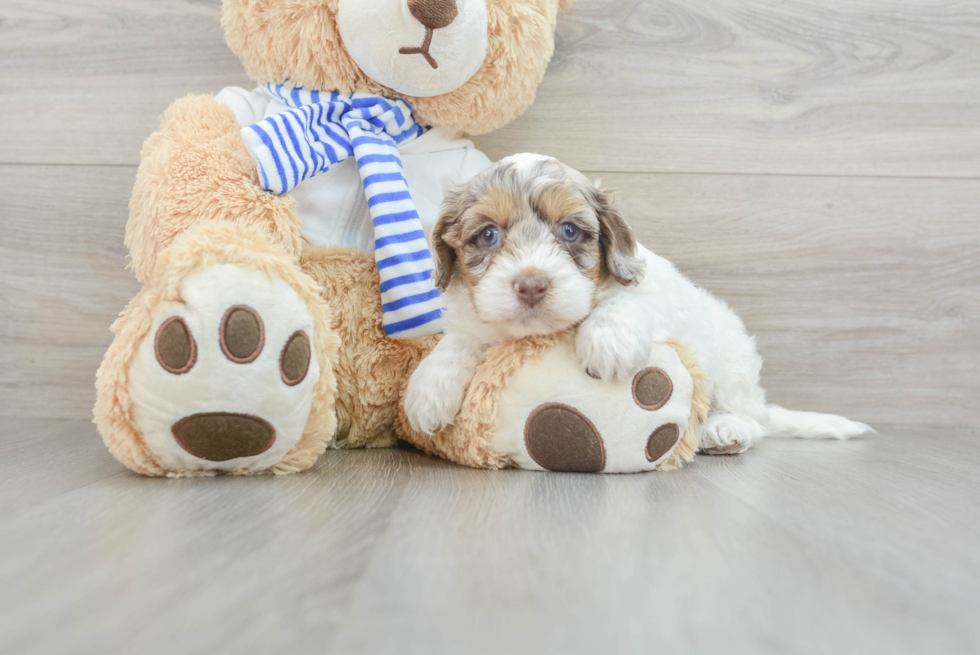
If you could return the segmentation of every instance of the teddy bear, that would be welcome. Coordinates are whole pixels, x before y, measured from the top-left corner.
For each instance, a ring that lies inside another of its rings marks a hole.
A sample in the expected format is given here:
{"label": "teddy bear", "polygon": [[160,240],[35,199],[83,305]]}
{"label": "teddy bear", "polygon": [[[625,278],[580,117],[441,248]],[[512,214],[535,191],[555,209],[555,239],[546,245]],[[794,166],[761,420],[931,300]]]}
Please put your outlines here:
{"label": "teddy bear", "polygon": [[572,335],[566,333],[512,341],[488,350],[453,424],[433,436],[415,433],[404,416],[403,400],[409,375],[439,339],[442,300],[431,279],[433,266],[425,235],[437,219],[443,193],[491,164],[461,133],[482,134],[509,123],[530,105],[552,54],[557,13],[572,0],[223,0],[222,23],[228,45],[239,56],[256,89],[228,88],[213,96],[190,96],[174,102],[143,147],[125,234],[133,272],[143,286],[113,325],[114,339],[97,374],[96,423],[110,452],[133,471],[152,476],[289,473],[307,470],[328,447],[377,448],[405,440],[427,453],[473,467],[615,472],[676,468],[692,458],[697,446],[697,429],[707,411],[704,374],[682,343],[655,344],[648,365],[628,381],[593,380],[576,361]]}

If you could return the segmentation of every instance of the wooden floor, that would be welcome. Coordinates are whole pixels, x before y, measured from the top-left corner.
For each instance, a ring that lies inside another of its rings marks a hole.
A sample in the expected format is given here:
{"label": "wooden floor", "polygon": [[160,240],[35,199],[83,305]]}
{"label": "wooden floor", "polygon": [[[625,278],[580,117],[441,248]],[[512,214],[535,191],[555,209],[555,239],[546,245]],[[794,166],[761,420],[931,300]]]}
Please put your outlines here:
{"label": "wooden floor", "polygon": [[980,645],[980,502],[980,434],[959,430],[886,429],[880,437],[846,442],[769,440],[744,456],[703,458],[676,473],[602,476],[466,469],[402,450],[328,452],[311,472],[282,478],[147,480],[125,470],[107,455],[91,424],[78,420],[0,419],[0,651],[14,653],[407,653],[943,653],[976,653]]}
{"label": "wooden floor", "polygon": [[786,406],[840,412],[883,428],[881,437],[846,443],[768,441],[741,457],[698,460],[693,467],[672,474],[616,477],[475,472],[402,451],[328,453],[311,473],[280,479],[146,480],[127,473],[109,457],[90,423],[95,371],[110,340],[108,325],[136,292],[121,239],[141,145],[173,99],[250,82],[222,41],[218,0],[0,0],[0,652],[427,652],[967,653],[980,651],[980,477],[980,5],[974,0],[581,0],[560,18],[555,56],[534,106],[511,125],[475,140],[493,158],[525,150],[555,155],[613,188],[642,241],[734,306],[758,340],[770,398]]}

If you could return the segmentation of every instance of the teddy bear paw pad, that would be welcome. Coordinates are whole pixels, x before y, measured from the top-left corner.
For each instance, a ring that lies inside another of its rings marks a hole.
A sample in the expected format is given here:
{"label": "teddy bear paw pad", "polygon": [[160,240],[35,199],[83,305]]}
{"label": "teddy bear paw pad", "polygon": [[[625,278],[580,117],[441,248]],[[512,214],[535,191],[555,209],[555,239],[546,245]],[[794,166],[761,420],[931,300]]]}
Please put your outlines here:
{"label": "teddy bear paw pad", "polygon": [[680,438],[680,428],[675,424],[667,424],[657,428],[650,436],[648,440],[645,452],[648,461],[653,462],[659,460],[671,451]]}
{"label": "teddy bear paw pad", "polygon": [[639,372],[634,378],[632,387],[633,397],[636,403],[644,409],[652,411],[661,409],[669,400],[673,391],[673,384],[670,377],[663,369],[656,367],[650,367]]}
{"label": "teddy bear paw pad", "polygon": [[524,365],[509,381],[498,402],[498,419],[492,447],[504,454],[518,467],[537,470],[615,473],[650,471],[660,467],[671,458],[687,429],[690,418],[694,381],[675,350],[666,344],[655,344],[646,367],[626,379],[598,380],[589,377],[579,363],[572,343],[560,342],[544,353],[538,361]]}
{"label": "teddy bear paw pad", "polygon": [[592,422],[578,410],[560,403],[550,403],[541,406],[534,410],[528,419],[525,430],[525,442],[529,456],[543,468],[552,471],[575,472],[601,472],[605,465],[605,451],[601,437]]}
{"label": "teddy bear paw pad", "polygon": [[275,429],[265,420],[247,415],[218,412],[191,415],[180,420],[172,426],[172,433],[181,447],[191,454],[203,459],[216,462],[226,461],[235,458],[259,455],[269,449],[275,441]]}
{"label": "teddy bear paw pad", "polygon": [[170,468],[174,470],[260,471],[274,465],[299,441],[309,416],[313,388],[320,374],[312,349],[313,319],[303,300],[283,280],[271,279],[259,272],[222,263],[184,279],[180,291],[181,302],[169,302],[155,308],[152,335],[142,344],[130,374],[130,393],[134,401],[136,422],[149,448]]}

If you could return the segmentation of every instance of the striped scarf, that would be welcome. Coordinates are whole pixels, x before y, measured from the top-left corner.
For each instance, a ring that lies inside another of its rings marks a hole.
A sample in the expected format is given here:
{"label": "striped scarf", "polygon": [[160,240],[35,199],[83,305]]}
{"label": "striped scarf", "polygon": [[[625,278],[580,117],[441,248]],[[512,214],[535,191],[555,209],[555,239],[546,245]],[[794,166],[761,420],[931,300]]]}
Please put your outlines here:
{"label": "striped scarf", "polygon": [[393,338],[409,338],[439,333],[444,302],[432,279],[433,264],[421,222],[404,177],[398,147],[425,133],[428,128],[414,122],[410,106],[405,101],[366,94],[342,95],[267,84],[268,91],[293,109],[270,117],[242,130],[242,136],[249,151],[257,162],[261,183],[267,192],[285,194],[301,183],[351,156],[356,160],[374,227],[376,264],[379,270],[384,332]]}

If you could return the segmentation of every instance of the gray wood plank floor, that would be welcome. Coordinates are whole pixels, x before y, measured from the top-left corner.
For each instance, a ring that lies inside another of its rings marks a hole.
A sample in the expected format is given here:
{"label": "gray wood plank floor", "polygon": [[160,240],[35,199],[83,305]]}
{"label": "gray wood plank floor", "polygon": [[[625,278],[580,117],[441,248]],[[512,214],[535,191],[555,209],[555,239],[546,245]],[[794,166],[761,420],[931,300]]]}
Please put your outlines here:
{"label": "gray wood plank floor", "polygon": [[769,440],[742,457],[699,457],[691,467],[669,474],[611,476],[475,471],[400,450],[327,453],[310,473],[278,478],[147,480],[129,472],[109,458],[91,424],[78,420],[0,419],[0,650],[12,653],[216,653],[255,652],[432,653],[975,653],[980,646],[980,627],[975,620],[980,586],[980,441],[971,431],[885,429],[880,437],[845,442]]}

